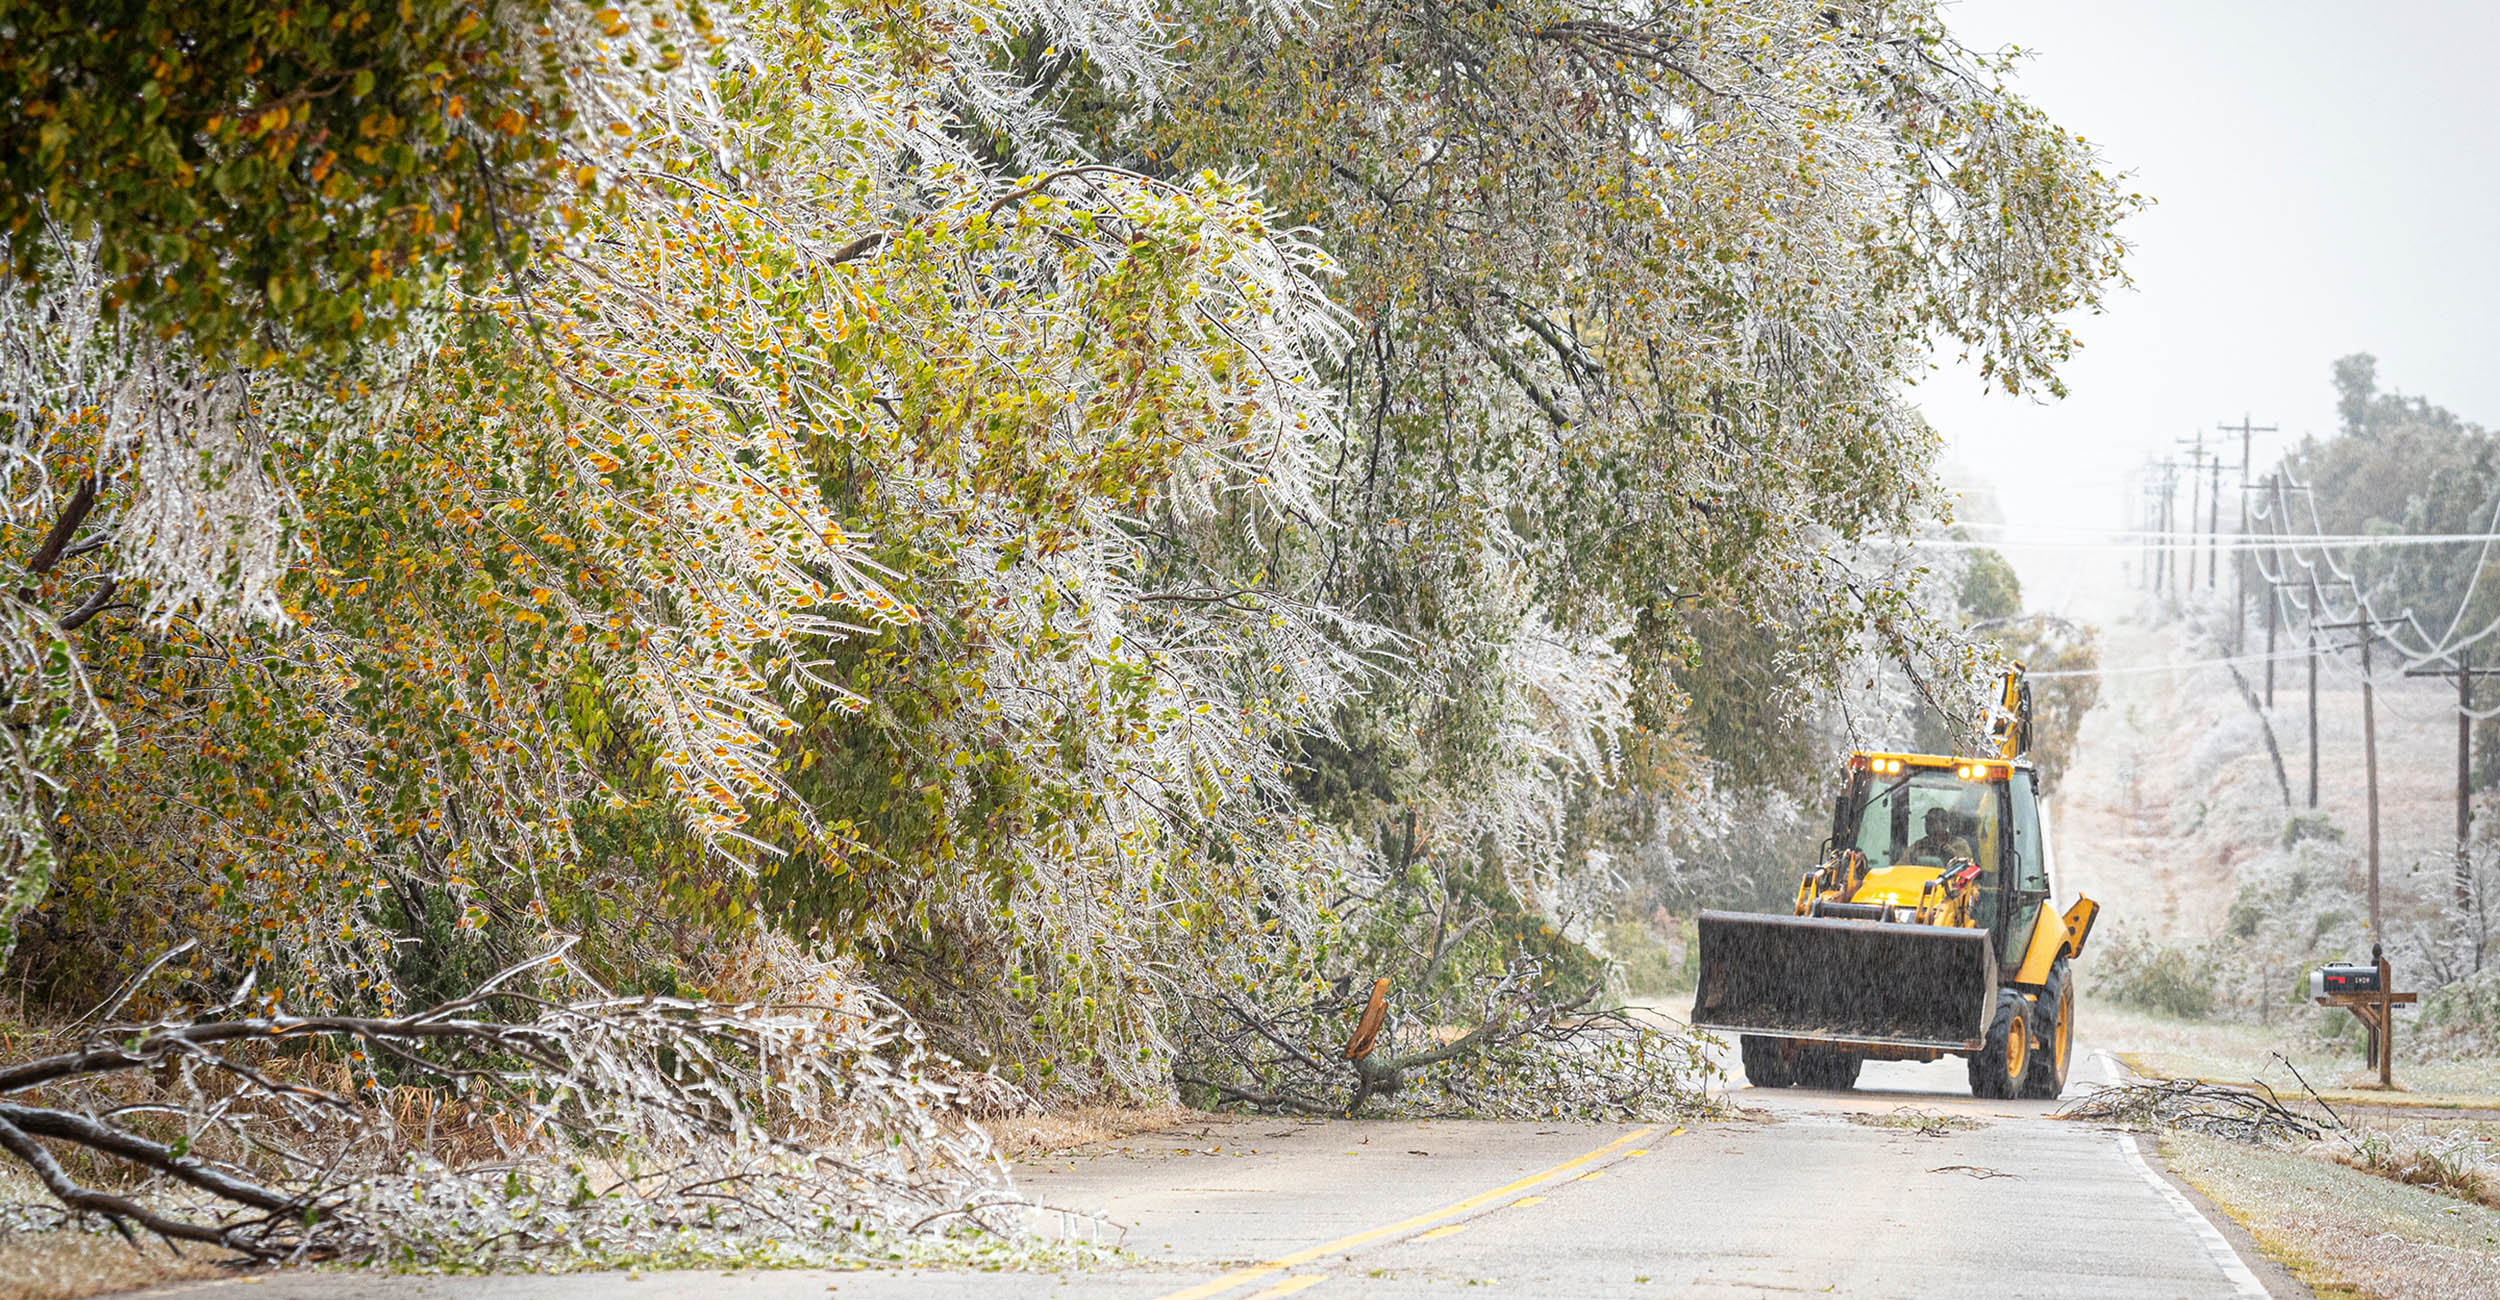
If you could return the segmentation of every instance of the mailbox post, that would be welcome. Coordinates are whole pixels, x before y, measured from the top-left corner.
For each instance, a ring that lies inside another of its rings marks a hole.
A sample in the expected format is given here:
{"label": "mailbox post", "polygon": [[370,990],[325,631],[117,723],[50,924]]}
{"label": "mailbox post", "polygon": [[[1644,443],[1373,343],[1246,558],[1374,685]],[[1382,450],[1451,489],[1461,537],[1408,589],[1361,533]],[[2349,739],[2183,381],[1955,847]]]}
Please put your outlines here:
{"label": "mailbox post", "polygon": [[2346,1008],[2367,1027],[2369,1038],[2370,1064],[2376,1068],[2381,1086],[2392,1088],[2393,1008],[2418,1002],[2418,994],[2393,992],[2390,964],[2374,944],[2372,963],[2331,963],[2312,974],[2312,994],[2317,1005]]}

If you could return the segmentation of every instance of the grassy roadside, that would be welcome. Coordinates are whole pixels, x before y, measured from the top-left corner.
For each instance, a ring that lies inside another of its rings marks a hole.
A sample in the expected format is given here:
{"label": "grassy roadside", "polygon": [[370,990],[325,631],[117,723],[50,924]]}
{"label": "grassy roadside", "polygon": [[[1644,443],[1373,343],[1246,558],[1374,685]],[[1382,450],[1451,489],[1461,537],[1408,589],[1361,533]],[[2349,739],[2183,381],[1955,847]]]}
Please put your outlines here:
{"label": "grassy roadside", "polygon": [[224,1271],[196,1257],[188,1260],[173,1258],[157,1245],[136,1251],[110,1232],[98,1233],[46,1233],[38,1239],[0,1236],[0,1300],[73,1300],[158,1286],[175,1282],[224,1276]]}
{"label": "grassy roadside", "polygon": [[1214,1117],[1207,1112],[1169,1104],[1131,1107],[1099,1106],[1073,1107],[1030,1116],[1018,1116],[982,1121],[997,1151],[1010,1162],[1028,1163],[1089,1145],[1206,1121]]}
{"label": "grassy roadside", "polygon": [[2500,1061],[2407,1059],[2400,1021],[2396,1092],[2379,1091],[2351,1044],[2324,1036],[2320,1017],[2304,1014],[2273,1026],[2185,1020],[2094,1000],[2079,1019],[2087,1040],[2144,1076],[2270,1086],[2288,1102],[2307,1110],[2303,1078],[2354,1128],[2321,1142],[2285,1147],[2247,1144],[2185,1131],[2166,1132],[2159,1148],[2169,1167],[2242,1224],[2265,1252],[2326,1300],[2432,1300],[2443,1297],[2500,1295],[2500,1210],[2339,1162],[2357,1154],[2359,1141],[2388,1142],[2397,1148],[2487,1152],[2500,1134],[2500,1113],[2489,1119],[2437,1115],[2437,1111],[2500,1112]]}
{"label": "grassy roadside", "polygon": [[2262,1247],[2325,1300],[2443,1300],[2447,1297],[2500,1295],[2500,1211],[2349,1168],[2317,1155],[2257,1146],[2176,1131],[2163,1137],[2160,1152],[2174,1171],[2245,1226]]}
{"label": "grassy roadside", "polygon": [[2269,1026],[2178,1019],[2096,999],[2087,1000],[2077,1020],[2089,1045],[2106,1050],[2137,1073],[2153,1077],[2184,1077],[2243,1084],[2256,1080],[2289,1096],[2301,1092],[2300,1083],[2278,1054],[2331,1103],[2378,1107],[2500,1110],[2500,1059],[2424,1059],[2409,1056],[2405,1022],[2399,1020],[2396,1076],[2399,1092],[2380,1091],[2353,1046],[2320,1037],[2318,1016],[2306,1012],[2287,1022]]}

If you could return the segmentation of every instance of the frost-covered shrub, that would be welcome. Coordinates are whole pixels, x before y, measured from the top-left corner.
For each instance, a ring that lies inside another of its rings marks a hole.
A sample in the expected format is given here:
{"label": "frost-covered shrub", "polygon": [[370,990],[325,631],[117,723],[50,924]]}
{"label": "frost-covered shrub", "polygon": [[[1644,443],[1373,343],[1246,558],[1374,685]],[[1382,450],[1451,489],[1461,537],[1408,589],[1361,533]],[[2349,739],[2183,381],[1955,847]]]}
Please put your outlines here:
{"label": "frost-covered shrub", "polygon": [[2327,813],[2316,811],[2293,814],[2286,819],[2280,841],[2282,848],[2291,849],[2308,839],[2339,843],[2345,838],[2342,830]]}
{"label": "frost-covered shrub", "polygon": [[2444,1056],[2479,1056],[2500,1054],[2500,968],[2487,968],[2467,978],[2426,992],[2415,1020],[2415,1040],[2426,1052]]}
{"label": "frost-covered shrub", "polygon": [[2132,933],[2121,933],[2110,940],[2093,966],[2095,991],[2121,1002],[2183,1018],[2202,1019],[2214,1015],[2216,972],[2212,958],[2200,948],[2177,946]]}

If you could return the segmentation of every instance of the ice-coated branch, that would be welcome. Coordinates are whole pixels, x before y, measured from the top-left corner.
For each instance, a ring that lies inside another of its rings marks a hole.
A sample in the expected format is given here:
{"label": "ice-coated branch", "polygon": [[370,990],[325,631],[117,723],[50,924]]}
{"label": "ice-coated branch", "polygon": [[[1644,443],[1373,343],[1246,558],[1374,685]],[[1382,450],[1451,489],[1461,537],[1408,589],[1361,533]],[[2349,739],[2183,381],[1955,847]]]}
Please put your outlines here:
{"label": "ice-coated branch", "polygon": [[[985,1139],[955,1116],[958,1070],[921,1047],[914,1027],[871,992],[820,978],[816,1003],[724,1005],[689,999],[600,997],[562,1002],[490,988],[405,1017],[283,1016],[107,1025],[86,1031],[77,1045],[0,1069],[0,1147],[29,1168],[66,1209],[177,1240],[215,1244],[256,1258],[361,1257],[386,1248],[425,1257],[596,1233],[624,1250],[661,1241],[731,1253],[756,1247],[737,1239],[762,1227],[796,1257],[828,1258],[866,1234],[904,1235],[942,1221],[953,1231],[1012,1232],[1014,1198]],[[100,1192],[70,1179],[46,1143],[75,1149],[137,1178],[129,1194]],[[308,1066],[343,1054],[376,1061],[344,1089],[309,1086]],[[578,1161],[593,1155],[623,1176],[602,1194],[576,1188]],[[177,1116],[184,1136],[168,1143],[131,1130],[124,1115]],[[135,1087],[155,1090],[145,1107],[104,1105]],[[139,1069],[179,1087],[127,1081]]]}

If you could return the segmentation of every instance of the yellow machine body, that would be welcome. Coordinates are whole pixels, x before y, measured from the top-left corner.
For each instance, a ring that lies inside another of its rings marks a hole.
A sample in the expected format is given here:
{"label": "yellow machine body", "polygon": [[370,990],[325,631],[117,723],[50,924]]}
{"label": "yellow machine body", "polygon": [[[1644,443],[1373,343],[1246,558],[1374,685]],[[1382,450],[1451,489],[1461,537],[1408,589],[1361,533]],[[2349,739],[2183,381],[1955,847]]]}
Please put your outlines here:
{"label": "yellow machine body", "polygon": [[2019,985],[2038,985],[2046,980],[2056,960],[2062,957],[2070,960],[2080,956],[2091,928],[2099,911],[2099,904],[2088,897],[2080,897],[2063,915],[2052,914],[2046,907],[2040,910],[2020,966],[2011,981]]}
{"label": "yellow machine body", "polygon": [[1859,903],[1884,903],[1917,906],[1943,874],[1940,868],[1912,865],[1896,865],[1869,871],[1849,901]]}
{"label": "yellow machine body", "polygon": [[1980,1088],[1982,1058],[2013,1071],[2012,1090],[2045,1086],[2026,1064],[2032,1051],[2054,1051],[2054,1077],[2062,1082],[2073,999],[2060,963],[2080,956],[2100,908],[2082,897],[2061,913],[2048,905],[2046,827],[2040,816],[2037,769],[2027,758],[2030,699],[2017,670],[2008,674],[1991,734],[1999,752],[1981,756],[1874,751],[1853,752],[1823,861],[1800,880],[1791,916],[1705,912],[1699,923],[1701,967],[1694,1026],[1746,1036],[1748,1074],[1763,1043],[1817,1059],[1931,1059],[1948,1054],[1974,1057],[1973,1087]]}

